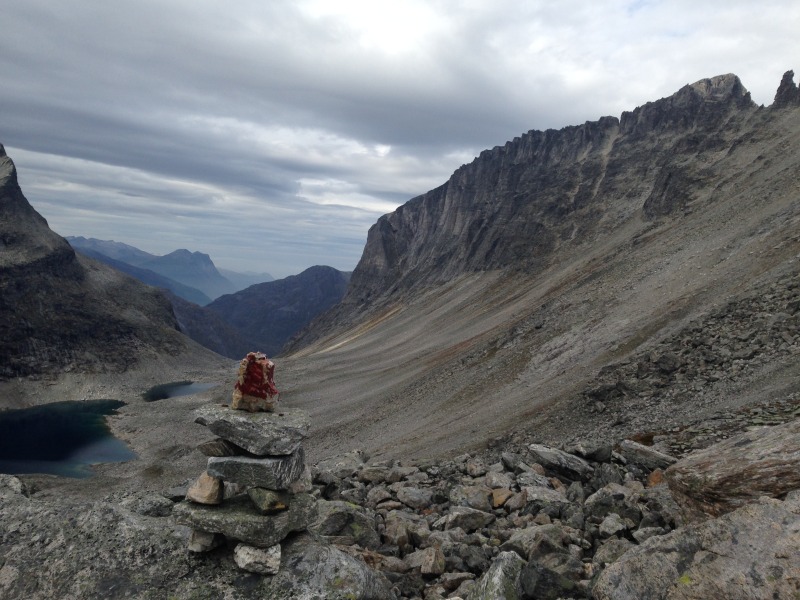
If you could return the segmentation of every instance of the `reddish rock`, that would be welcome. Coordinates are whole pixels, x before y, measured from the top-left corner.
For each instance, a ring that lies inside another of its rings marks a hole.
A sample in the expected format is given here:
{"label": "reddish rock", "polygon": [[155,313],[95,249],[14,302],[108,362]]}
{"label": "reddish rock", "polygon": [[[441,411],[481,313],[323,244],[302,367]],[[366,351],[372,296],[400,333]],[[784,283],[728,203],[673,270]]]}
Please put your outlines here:
{"label": "reddish rock", "polygon": [[780,426],[759,428],[739,435],[689,455],[667,469],[665,475],[669,487],[679,505],[690,513],[702,512],[708,515],[717,516],[730,512],[763,496],[780,498],[792,490],[800,488],[800,419]]}

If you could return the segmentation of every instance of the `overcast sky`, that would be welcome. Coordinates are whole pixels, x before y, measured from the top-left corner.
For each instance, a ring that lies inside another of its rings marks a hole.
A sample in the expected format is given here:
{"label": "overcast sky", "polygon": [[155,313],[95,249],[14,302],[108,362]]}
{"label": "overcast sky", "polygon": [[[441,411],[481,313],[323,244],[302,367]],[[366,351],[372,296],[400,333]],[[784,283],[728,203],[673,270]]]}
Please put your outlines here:
{"label": "overcast sky", "polygon": [[218,267],[288,276],[320,263],[351,271],[360,257],[369,227],[384,213],[446,181],[452,172],[477,154],[532,129],[559,128],[613,115],[671,94],[687,83],[725,73],[737,73],[758,104],[770,105],[784,71],[800,68],[800,3],[796,0],[639,0],[635,1],[405,0],[235,0],[113,0],[11,0],[0,10],[0,140],[16,164],[24,194],[57,233],[123,242],[158,255],[182,248],[208,253]]}

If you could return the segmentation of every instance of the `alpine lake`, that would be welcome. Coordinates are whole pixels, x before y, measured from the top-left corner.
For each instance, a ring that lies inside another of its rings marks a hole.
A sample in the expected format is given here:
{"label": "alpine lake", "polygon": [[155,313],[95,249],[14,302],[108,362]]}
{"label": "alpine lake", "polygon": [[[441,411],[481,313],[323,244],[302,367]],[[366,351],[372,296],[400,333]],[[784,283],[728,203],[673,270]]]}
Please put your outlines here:
{"label": "alpine lake", "polygon": [[[25,409],[0,411],[0,473],[17,475],[37,473],[76,478],[86,478],[92,475],[91,465],[103,463],[125,462],[136,458],[136,454],[123,442],[113,436],[105,419],[126,404],[122,401],[108,400],[65,401]],[[150,402],[197,393],[209,389],[218,384],[183,381],[155,386],[142,395],[144,400]]]}

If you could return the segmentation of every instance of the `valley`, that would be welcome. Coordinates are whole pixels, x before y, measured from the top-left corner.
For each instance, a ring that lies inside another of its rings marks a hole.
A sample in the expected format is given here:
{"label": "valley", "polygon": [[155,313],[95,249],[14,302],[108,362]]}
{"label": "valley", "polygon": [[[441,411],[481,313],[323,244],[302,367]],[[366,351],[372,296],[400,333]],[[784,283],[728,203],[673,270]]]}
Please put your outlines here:
{"label": "valley", "polygon": [[[736,75],[724,75],[697,82],[630,112],[558,131],[528,132],[464,165],[443,185],[410,201],[375,224],[340,302],[327,308],[274,357],[281,407],[305,411],[312,421],[305,446],[308,492],[337,517],[354,510],[374,526],[378,542],[355,541],[356,532],[317,522],[308,525],[336,551],[356,557],[389,581],[378,596],[353,583],[353,597],[491,599],[489,571],[517,586],[519,597],[636,599],[674,539],[721,556],[717,543],[736,531],[756,539],[747,522],[779,530],[781,551],[760,547],[724,568],[727,575],[775,564],[781,572],[764,590],[780,594],[798,582],[797,564],[784,559],[799,548],[796,481],[796,428],[800,396],[800,95],[789,71],[769,108],[756,106]],[[132,596],[237,594],[250,598],[274,589],[271,578],[237,573],[225,549],[188,556],[177,541],[187,531],[163,526],[173,509],[166,490],[188,486],[208,461],[195,447],[213,437],[191,417],[203,405],[229,403],[238,365],[181,334],[181,314],[168,297],[86,257],[78,257],[23,199],[10,160],[2,154],[3,297],[4,348],[0,410],[67,400],[115,399],[126,403],[108,422],[113,433],[128,444],[138,460],[97,465],[92,479],[65,479],[40,474],[0,479],[0,518],[15,523],[0,543],[0,589],[24,590],[22,557],[37,550],[20,519],[42,514],[51,556],[68,534],[82,549],[93,535],[115,550],[120,530],[133,549],[150,547],[159,560],[102,558],[109,567],[145,570],[140,583],[131,572],[112,582],[57,561],[57,568],[98,597],[116,585]],[[670,573],[661,598],[704,598],[686,593],[687,580],[706,592],[715,584],[699,549]],[[693,473],[736,468],[736,448],[747,447],[741,458],[755,489],[731,489],[740,477],[720,477],[726,493],[690,481]],[[141,394],[152,387],[182,380],[212,385],[194,394],[147,403]],[[63,525],[55,513],[62,506],[93,506],[79,526]],[[452,525],[472,510],[483,513],[481,525]],[[55,574],[32,597],[46,597],[57,587]],[[764,484],[756,475],[774,468],[783,474]],[[36,298],[60,298],[58,312]],[[536,546],[546,531],[555,551]],[[549,577],[559,585],[536,587]]]}

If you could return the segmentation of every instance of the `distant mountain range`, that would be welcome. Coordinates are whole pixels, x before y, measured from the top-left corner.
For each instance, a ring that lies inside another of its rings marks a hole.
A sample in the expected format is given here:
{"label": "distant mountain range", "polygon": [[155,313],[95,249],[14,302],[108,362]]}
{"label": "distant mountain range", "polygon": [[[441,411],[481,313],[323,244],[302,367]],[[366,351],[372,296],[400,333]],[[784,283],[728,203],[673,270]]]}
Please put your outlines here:
{"label": "distant mountain range", "polygon": [[119,269],[148,284],[168,289],[176,295],[195,304],[203,305],[220,296],[238,291],[255,284],[275,280],[270,274],[239,273],[229,270],[219,271],[207,254],[180,249],[163,256],[154,255],[123,243],[79,236],[66,238],[70,245],[78,251]]}
{"label": "distant mountain range", "polygon": [[167,290],[180,330],[198,343],[224,356],[237,359],[254,349],[273,355],[278,354],[285,343],[307,325],[318,315],[340,301],[346,290],[350,275],[327,266],[314,266],[297,275],[276,281],[268,274],[239,273],[228,270],[219,272],[207,254],[182,249],[163,256],[156,256],[124,243],[81,237],[67,237],[68,241],[76,251],[102,262],[147,284]]}

